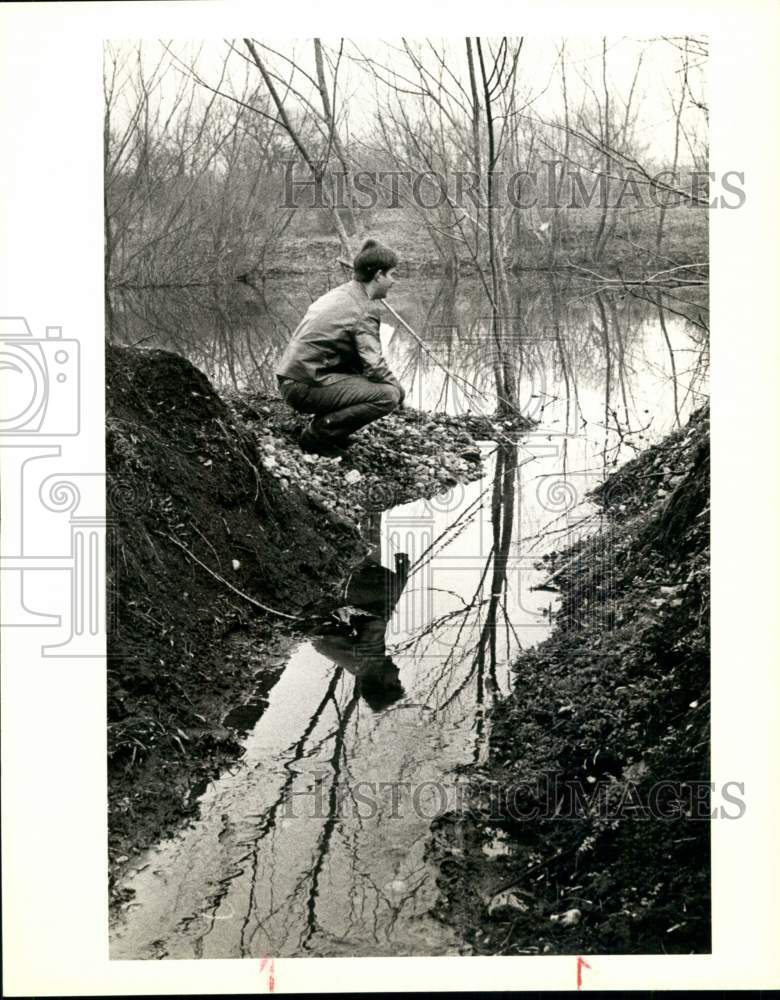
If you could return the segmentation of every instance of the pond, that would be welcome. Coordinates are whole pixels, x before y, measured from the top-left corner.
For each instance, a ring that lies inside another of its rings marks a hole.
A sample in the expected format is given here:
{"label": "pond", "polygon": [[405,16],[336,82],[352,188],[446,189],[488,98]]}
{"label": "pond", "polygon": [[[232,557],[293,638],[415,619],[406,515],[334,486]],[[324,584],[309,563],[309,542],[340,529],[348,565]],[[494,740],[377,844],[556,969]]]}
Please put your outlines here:
{"label": "pond", "polygon": [[[433,498],[398,506],[368,518],[361,528],[373,547],[365,563],[345,585],[345,627],[314,630],[296,646],[258,721],[249,716],[241,763],[210,786],[200,799],[200,817],[187,829],[144,854],[123,884],[136,895],[112,928],[111,958],[215,958],[358,955],[435,955],[464,953],[450,928],[433,919],[437,871],[428,854],[432,818],[463,803],[460,767],[482,760],[489,736],[490,704],[511,685],[513,659],[549,634],[557,596],[548,585],[557,552],[600,527],[600,515],[586,495],[609,471],[684,420],[706,390],[705,306],[679,291],[655,302],[536,280],[516,289],[523,408],[540,423],[517,444],[483,442],[486,477]],[[112,301],[112,339],[183,352],[221,387],[273,386],[268,372],[308,301],[323,290],[277,286],[260,295],[250,289],[122,294]],[[492,411],[490,363],[484,352],[485,310],[477,286],[436,282],[409,287],[392,302],[450,374],[403,327],[382,332],[389,360],[419,408]]]}
{"label": "pond", "polygon": [[[520,409],[557,433],[574,434],[587,422],[605,424],[611,446],[623,439],[615,454],[622,460],[622,449],[659,437],[701,401],[707,378],[708,314],[706,290],[695,286],[652,292],[639,288],[605,289],[579,283],[569,274],[548,273],[517,276],[510,285],[512,314],[504,322],[504,339],[514,353],[520,377]],[[273,367],[310,302],[342,280],[344,275],[333,272],[268,280],[260,289],[242,285],[114,291],[107,302],[107,331],[112,343],[170,349],[188,358],[209,376],[217,388],[248,388],[276,393]],[[490,307],[484,288],[476,278],[424,279],[418,276],[398,281],[388,301],[418,336],[416,340],[388,311],[382,337],[387,356],[407,391],[409,405],[452,412],[494,409],[491,387],[493,368],[488,336]]]}

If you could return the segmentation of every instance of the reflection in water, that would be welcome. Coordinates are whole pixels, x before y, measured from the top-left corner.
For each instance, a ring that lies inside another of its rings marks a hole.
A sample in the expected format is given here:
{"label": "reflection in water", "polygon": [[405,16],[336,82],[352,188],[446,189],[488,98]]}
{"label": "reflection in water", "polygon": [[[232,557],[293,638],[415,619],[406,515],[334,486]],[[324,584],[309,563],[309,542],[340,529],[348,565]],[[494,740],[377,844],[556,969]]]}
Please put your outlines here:
{"label": "reflection in water", "polygon": [[382,567],[377,555],[381,542],[381,520],[375,517],[368,518],[372,533],[365,536],[369,546],[373,541],[372,554],[351,576],[346,589],[346,602],[351,609],[349,624],[333,625],[330,630],[313,641],[313,648],[337,665],[349,671],[355,678],[355,692],[376,712],[382,711],[403,697],[404,691],[397,665],[387,653],[385,642],[387,624],[395,609],[408,577],[409,559],[407,553],[395,553],[395,571]]}
{"label": "reflection in water", "polygon": [[[519,410],[564,434],[599,431],[602,465],[621,461],[686,418],[691,409],[701,402],[708,373],[707,293],[700,287],[655,290],[582,287],[566,274],[515,278],[512,288],[514,314],[505,322],[505,338],[519,370]],[[113,292],[106,314],[112,342],[175,350],[205,371],[218,387],[261,389],[276,393],[272,368],[312,298],[343,280],[341,273],[319,274],[308,289],[297,278],[268,280],[261,292],[243,285]],[[457,377],[454,381],[402,327],[396,328],[385,344],[388,359],[408,390],[409,406],[452,412],[496,409],[489,335],[491,317],[484,291],[476,278],[428,280],[416,277],[397,284],[392,304],[420,334],[432,352]],[[388,313],[388,326],[396,325]]]}
{"label": "reflection in water", "polygon": [[[428,914],[435,899],[435,871],[425,852],[432,817],[458,804],[457,766],[482,758],[486,746],[488,709],[496,694],[509,690],[512,657],[548,634],[554,596],[538,588],[556,564],[538,570],[539,560],[598,528],[600,515],[586,497],[611,468],[684,419],[703,391],[707,359],[702,304],[680,292],[646,301],[604,290],[594,295],[552,281],[524,288],[516,319],[522,342],[522,406],[542,423],[516,447],[485,445],[487,478],[386,512],[364,528],[373,542],[371,558],[349,582],[344,597],[348,620],[298,646],[247,741],[241,766],[206,789],[197,823],[144,856],[128,884],[137,894],[112,932],[112,958],[454,954],[460,943]],[[283,348],[305,305],[297,294],[268,282],[262,301],[249,291],[202,290],[187,299],[168,294],[114,296],[111,334],[117,341],[165,347],[184,353],[221,385],[268,386],[274,352]],[[447,365],[490,394],[492,373],[479,333],[488,316],[476,287],[463,281],[413,287],[397,305]],[[398,329],[387,346],[393,368],[404,375],[414,406],[468,409],[462,390]]]}
{"label": "reflection in water", "polygon": [[490,479],[453,490],[449,496],[409,504],[385,513],[374,527],[374,558],[350,579],[345,596],[353,611],[348,625],[299,646],[270,696],[267,709],[248,738],[242,766],[210,787],[201,800],[201,818],[190,828],[146,855],[128,884],[137,891],[124,919],[113,930],[112,957],[223,957],[309,955],[453,954],[459,947],[451,932],[428,916],[435,899],[435,871],[425,852],[431,818],[456,804],[460,787],[453,769],[479,756],[486,738],[485,710],[496,691],[508,689],[510,660],[521,642],[540,638],[548,631],[540,598],[530,588],[541,574],[522,565],[516,538],[524,526],[518,499],[521,487],[516,450],[497,449],[488,459]]}

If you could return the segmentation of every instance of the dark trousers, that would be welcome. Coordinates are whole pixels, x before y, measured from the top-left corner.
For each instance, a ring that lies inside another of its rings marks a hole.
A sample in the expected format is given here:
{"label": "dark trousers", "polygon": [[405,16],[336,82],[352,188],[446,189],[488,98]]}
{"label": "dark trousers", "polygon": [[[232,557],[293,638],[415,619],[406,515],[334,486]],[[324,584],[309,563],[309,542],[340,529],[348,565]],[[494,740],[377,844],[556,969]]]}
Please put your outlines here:
{"label": "dark trousers", "polygon": [[401,393],[396,387],[388,383],[371,381],[359,375],[349,375],[329,385],[311,385],[289,379],[277,378],[282,398],[297,412],[316,415],[311,424],[311,431],[324,442],[336,442],[351,433],[393,411],[400,405]]}

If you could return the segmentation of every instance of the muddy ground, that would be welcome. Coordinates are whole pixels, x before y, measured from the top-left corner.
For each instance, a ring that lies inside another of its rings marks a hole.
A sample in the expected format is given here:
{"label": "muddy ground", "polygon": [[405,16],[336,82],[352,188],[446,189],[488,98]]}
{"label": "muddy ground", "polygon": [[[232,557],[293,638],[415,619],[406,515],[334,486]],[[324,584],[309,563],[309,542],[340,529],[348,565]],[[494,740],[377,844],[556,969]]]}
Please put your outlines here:
{"label": "muddy ground", "polygon": [[339,606],[343,582],[368,551],[360,524],[381,510],[481,476],[483,466],[473,435],[488,437],[511,430],[474,418],[455,419],[403,409],[359,433],[348,462],[303,455],[296,442],[302,420],[277,399],[254,396],[223,401],[200,370],[171,352],[106,348],[108,509],[111,525],[107,582],[110,613],[108,678],[109,860],[112,899],[117,877],[134,856],[193,817],[205,784],[241,756],[238,740],[259,717],[301,626]]}
{"label": "muddy ground", "polygon": [[[592,539],[547,560],[553,584],[561,587],[562,603],[552,637],[516,660],[513,693],[494,710],[488,760],[469,773],[471,793],[463,810],[438,820],[432,850],[441,867],[439,917],[458,926],[476,954],[690,953],[710,951],[709,812],[718,807],[709,792],[709,411],[703,408],[683,428],[620,469],[593,495],[604,511],[602,530]],[[736,816],[740,807],[727,804],[729,816]]]}

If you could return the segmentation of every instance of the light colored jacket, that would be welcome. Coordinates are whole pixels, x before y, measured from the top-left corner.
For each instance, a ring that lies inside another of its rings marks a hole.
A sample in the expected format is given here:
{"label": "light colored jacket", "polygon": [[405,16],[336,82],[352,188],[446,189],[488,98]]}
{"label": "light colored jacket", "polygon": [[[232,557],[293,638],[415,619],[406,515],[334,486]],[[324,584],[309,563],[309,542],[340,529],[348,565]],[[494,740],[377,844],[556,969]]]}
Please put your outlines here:
{"label": "light colored jacket", "polygon": [[364,285],[354,279],[331,290],[312,303],[298,327],[274,371],[277,376],[291,379],[311,385],[329,385],[357,373],[374,382],[386,382],[401,388],[382,355],[379,332],[381,305],[367,297]]}

